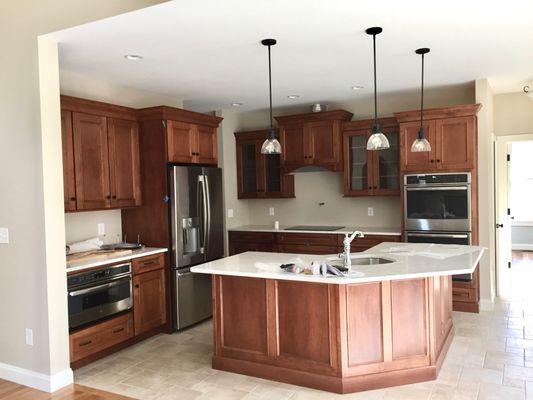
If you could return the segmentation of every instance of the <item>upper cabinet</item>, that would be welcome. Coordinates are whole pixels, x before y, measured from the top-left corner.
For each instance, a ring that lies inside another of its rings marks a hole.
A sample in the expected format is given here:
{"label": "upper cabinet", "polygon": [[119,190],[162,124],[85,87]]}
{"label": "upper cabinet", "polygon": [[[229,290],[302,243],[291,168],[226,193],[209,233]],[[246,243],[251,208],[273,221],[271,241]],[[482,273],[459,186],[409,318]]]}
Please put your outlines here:
{"label": "upper cabinet", "polygon": [[266,130],[261,131],[235,132],[236,141],[238,198],[271,198],[294,197],[294,176],[282,173],[281,164],[281,156],[275,154],[269,155],[261,154],[261,147],[268,134]]}
{"label": "upper cabinet", "polygon": [[397,113],[394,114],[400,125],[400,162],[402,171],[411,172],[423,172],[444,170],[453,171],[469,171],[475,168],[477,157],[477,119],[476,115],[480,107],[479,103],[441,108],[431,109],[424,111],[424,126],[426,137],[431,144],[432,152],[414,153],[410,151],[411,145],[418,135],[420,110]]}
{"label": "upper cabinet", "polygon": [[380,124],[390,143],[390,149],[375,151],[366,150],[367,141],[372,132],[373,120],[367,120],[347,122],[343,125],[344,180],[344,196],[383,196],[400,194],[399,169],[399,138],[398,125],[395,118],[385,118],[379,120]]}
{"label": "upper cabinet", "polygon": [[138,110],[138,117],[142,124],[149,125],[150,121],[161,121],[162,129],[166,129],[167,155],[167,161],[175,163],[184,164],[218,165],[217,148],[217,128],[222,118],[175,108],[171,107],[161,106]]}
{"label": "upper cabinet", "polygon": [[280,131],[280,141],[282,148],[282,164],[284,172],[290,172],[296,169],[307,166],[318,166],[334,171],[339,171],[343,169],[342,156],[342,141],[341,136],[342,122],[351,120],[352,114],[343,110],[335,110],[317,113],[310,113],[288,116],[276,117]]}
{"label": "upper cabinet", "polygon": [[65,211],[95,210],[139,206],[141,203],[138,126],[133,109],[86,100],[61,96]]}

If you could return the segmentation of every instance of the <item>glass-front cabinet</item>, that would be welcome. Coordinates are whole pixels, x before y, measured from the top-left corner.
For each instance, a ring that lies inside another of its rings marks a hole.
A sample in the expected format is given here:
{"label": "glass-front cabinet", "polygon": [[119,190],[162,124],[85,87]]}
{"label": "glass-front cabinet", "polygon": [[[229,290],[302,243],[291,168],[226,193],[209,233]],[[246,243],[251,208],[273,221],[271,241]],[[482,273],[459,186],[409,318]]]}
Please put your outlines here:
{"label": "glass-front cabinet", "polygon": [[238,198],[242,199],[247,198],[277,198],[294,197],[294,176],[282,174],[280,155],[267,155],[261,154],[261,148],[263,143],[267,136],[267,131],[251,131],[247,132],[235,132],[236,141],[237,173]]}
{"label": "glass-front cabinet", "polygon": [[386,135],[390,144],[390,149],[369,152],[366,148],[366,144],[371,132],[373,120],[353,121],[345,124],[343,130],[344,170],[344,196],[373,196],[400,195],[399,176],[399,135],[398,126],[394,118],[380,119],[382,130]]}

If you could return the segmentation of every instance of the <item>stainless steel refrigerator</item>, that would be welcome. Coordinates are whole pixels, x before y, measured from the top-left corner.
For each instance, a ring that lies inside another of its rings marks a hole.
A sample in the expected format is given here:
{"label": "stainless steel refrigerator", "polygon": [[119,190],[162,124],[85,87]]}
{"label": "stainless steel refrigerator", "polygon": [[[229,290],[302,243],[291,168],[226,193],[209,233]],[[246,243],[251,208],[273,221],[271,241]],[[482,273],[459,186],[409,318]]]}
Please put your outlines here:
{"label": "stainless steel refrigerator", "polygon": [[169,172],[170,193],[171,249],[171,266],[174,291],[174,328],[179,330],[212,316],[211,280],[209,275],[191,273],[189,267],[220,258],[224,256],[223,228],[222,178],[221,169],[208,167],[171,166]]}

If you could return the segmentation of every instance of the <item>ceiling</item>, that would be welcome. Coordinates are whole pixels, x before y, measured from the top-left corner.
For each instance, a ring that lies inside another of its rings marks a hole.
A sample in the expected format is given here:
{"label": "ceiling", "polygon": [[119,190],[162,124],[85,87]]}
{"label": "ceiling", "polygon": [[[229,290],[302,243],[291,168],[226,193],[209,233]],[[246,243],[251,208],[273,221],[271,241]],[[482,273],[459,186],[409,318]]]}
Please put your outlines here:
{"label": "ceiling", "polygon": [[[378,71],[378,90],[386,92],[416,89],[420,83],[420,59],[413,51],[419,47],[431,47],[431,53],[426,56],[426,87],[464,84],[479,78],[489,78],[495,92],[519,91],[525,82],[533,80],[533,53],[531,49],[533,2],[512,0],[499,2],[452,0],[445,2],[412,1],[294,0],[206,0],[184,1],[178,0],[50,34],[60,43],[60,67],[62,71],[76,72],[123,86],[137,88],[183,99],[186,108],[202,111],[230,108],[232,102],[241,102],[243,111],[264,108],[268,101],[267,71],[267,50],[259,43],[262,38],[273,37],[279,41],[272,49],[273,94],[275,106],[344,101],[372,94],[372,40],[364,32],[365,28],[376,25],[384,27],[383,33],[377,37]],[[138,54],[144,57],[139,62],[124,59],[124,54]],[[299,95],[299,99],[291,100],[286,97],[293,94]],[[355,91],[350,88],[359,84],[365,88]]]}

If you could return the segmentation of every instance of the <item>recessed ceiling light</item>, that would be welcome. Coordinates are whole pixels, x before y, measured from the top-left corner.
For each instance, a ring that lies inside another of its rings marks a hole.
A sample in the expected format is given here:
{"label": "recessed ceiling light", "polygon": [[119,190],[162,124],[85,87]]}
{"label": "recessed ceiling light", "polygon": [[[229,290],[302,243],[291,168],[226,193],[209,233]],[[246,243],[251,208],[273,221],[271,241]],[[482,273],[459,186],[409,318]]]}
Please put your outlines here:
{"label": "recessed ceiling light", "polygon": [[236,107],[240,107],[244,104],[243,103],[239,102],[233,102],[232,101],[231,106]]}
{"label": "recessed ceiling light", "polygon": [[297,99],[301,96],[297,95],[294,95],[295,94],[291,95],[288,95],[287,98],[290,99]]}
{"label": "recessed ceiling light", "polygon": [[364,86],[358,85],[354,85],[353,87],[352,85],[352,90],[360,90],[364,88]]}
{"label": "recessed ceiling light", "polygon": [[123,57],[127,59],[128,60],[142,60],[143,58],[142,56],[138,55],[130,54],[128,54]]}

